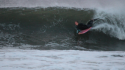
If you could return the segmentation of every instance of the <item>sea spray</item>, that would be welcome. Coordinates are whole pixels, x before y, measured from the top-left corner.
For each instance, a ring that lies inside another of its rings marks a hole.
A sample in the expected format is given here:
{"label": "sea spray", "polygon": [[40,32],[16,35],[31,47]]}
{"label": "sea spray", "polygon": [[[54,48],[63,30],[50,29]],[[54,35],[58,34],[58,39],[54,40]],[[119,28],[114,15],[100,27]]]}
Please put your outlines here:
{"label": "sea spray", "polygon": [[118,12],[118,8],[116,11],[116,9],[112,9],[112,11],[100,10],[96,10],[96,12],[94,16],[94,18],[99,18],[99,21],[95,23],[95,27],[92,29],[96,29],[96,30],[104,32],[106,34],[108,34],[121,40],[124,40],[125,38],[125,19],[124,21],[125,17],[125,14],[124,16],[123,10],[119,10]]}

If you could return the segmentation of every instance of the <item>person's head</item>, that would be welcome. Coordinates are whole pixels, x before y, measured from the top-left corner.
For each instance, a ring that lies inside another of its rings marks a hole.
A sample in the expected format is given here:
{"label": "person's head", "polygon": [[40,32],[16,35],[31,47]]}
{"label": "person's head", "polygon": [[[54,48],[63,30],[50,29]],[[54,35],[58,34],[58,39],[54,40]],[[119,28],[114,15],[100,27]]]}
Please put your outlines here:
{"label": "person's head", "polygon": [[78,21],[75,21],[75,25],[77,26],[79,24]]}

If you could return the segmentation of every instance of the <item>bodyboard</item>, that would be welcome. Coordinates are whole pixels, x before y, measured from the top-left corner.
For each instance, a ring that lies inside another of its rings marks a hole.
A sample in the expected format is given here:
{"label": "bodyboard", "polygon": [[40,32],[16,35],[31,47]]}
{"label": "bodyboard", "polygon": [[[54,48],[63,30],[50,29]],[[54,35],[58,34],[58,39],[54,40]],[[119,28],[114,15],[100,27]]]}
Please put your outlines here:
{"label": "bodyboard", "polygon": [[82,30],[77,34],[83,34],[89,31],[92,27],[89,28],[84,30]]}

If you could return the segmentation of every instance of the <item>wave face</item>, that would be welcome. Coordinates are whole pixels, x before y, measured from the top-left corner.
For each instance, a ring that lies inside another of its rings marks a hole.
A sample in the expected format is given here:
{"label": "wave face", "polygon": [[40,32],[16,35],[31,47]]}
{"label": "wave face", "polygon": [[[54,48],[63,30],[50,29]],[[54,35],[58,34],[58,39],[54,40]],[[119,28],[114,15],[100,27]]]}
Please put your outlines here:
{"label": "wave face", "polygon": [[[61,1],[57,0],[35,0],[35,2],[31,0],[5,0],[1,0],[0,3],[0,44],[2,47],[9,46],[22,48],[26,48],[28,47],[36,49],[66,49],[66,50],[70,49],[81,50],[81,49],[88,50],[125,50],[125,46],[124,48],[125,42],[125,18],[124,11],[125,11],[124,7],[125,3],[124,0],[118,0],[120,1],[114,0],[113,2],[106,0],[95,0],[91,1],[83,0],[70,0],[66,1],[66,0]],[[92,30],[87,33],[83,35],[77,35],[75,31],[75,28],[74,21],[78,21],[83,23],[87,23],[91,18],[99,18],[99,20],[95,22],[94,21],[94,26]]]}

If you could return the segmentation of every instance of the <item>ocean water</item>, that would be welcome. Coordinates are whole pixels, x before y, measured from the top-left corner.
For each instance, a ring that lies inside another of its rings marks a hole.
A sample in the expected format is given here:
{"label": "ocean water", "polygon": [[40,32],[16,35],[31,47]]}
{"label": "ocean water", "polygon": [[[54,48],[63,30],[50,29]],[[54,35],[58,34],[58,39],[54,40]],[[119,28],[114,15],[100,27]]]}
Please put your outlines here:
{"label": "ocean water", "polygon": [[0,69],[3,70],[35,70],[125,70],[125,52],[121,51],[89,51],[70,50],[25,50],[10,48],[0,49]]}
{"label": "ocean water", "polygon": [[[125,51],[125,8],[124,7],[125,6],[125,1],[124,0],[92,0],[92,1],[88,1],[88,0],[0,0],[0,54],[2,55],[0,56],[0,66],[2,67],[2,70],[9,70],[9,68],[18,70],[17,69],[25,69],[27,70],[27,67],[25,67],[25,65],[29,65],[29,68],[28,69],[33,69],[34,70],[35,68],[38,67],[37,69],[42,69],[42,70],[76,70],[76,69],[83,70],[83,68],[86,68],[86,70],[125,70],[124,66],[125,66],[125,62],[124,59],[124,51]],[[98,20],[94,22],[94,25],[93,28],[90,31],[82,35],[79,35],[76,32],[74,23],[76,21],[86,24],[90,19],[98,18]],[[48,62],[48,64],[43,64],[43,68],[42,67],[39,67],[40,63],[37,64],[37,62],[41,61],[41,63],[44,63],[44,61],[47,61]],[[33,65],[30,66],[30,61],[33,60],[31,63],[34,63],[36,61],[36,67]],[[62,67],[61,66],[59,68],[55,67],[58,66],[56,63],[60,63],[62,65]],[[16,58],[19,58],[19,60],[23,60],[21,62],[17,63],[19,61],[16,62]],[[31,55],[29,53],[33,52],[33,54],[37,54],[35,56],[34,55]],[[47,58],[49,57],[53,57],[51,58],[52,60],[48,60]],[[91,59],[90,60],[86,60],[89,59],[89,58],[96,59],[91,61]],[[71,61],[65,60],[68,59],[67,56],[68,56]],[[40,60],[42,58],[45,59],[43,62]],[[69,64],[69,67],[66,67],[65,64]],[[86,62],[83,65],[86,65],[82,67],[82,63]],[[89,65],[92,65],[92,67],[91,68],[89,68]],[[26,56],[29,55],[29,57],[22,58]],[[10,62],[15,61],[13,64]],[[24,62],[28,60],[28,63]],[[52,64],[55,64],[51,66],[51,62],[52,62]],[[79,62],[79,66],[77,66],[77,64]],[[45,52],[50,52],[50,53],[45,53]],[[8,64],[6,64],[6,62],[8,61]],[[56,53],[59,53],[57,56]],[[56,62],[56,59],[58,59],[57,62]],[[41,56],[41,55],[45,55],[45,56]],[[35,56],[39,56],[35,58]],[[82,59],[80,61],[77,60]],[[19,64],[19,68],[18,68],[18,64]],[[50,53],[53,53],[53,54],[50,54]],[[71,55],[68,54],[71,53]],[[111,53],[111,54],[108,54],[108,53]],[[63,56],[60,56],[60,55],[63,55]],[[100,59],[100,56],[102,59]],[[20,65],[23,65],[23,66],[20,66]],[[33,68],[31,66],[34,66]],[[8,54],[9,52],[10,54]],[[17,54],[15,55],[15,53]],[[45,54],[43,54],[44,52]],[[17,57],[16,55],[18,55]],[[39,60],[37,61],[37,59]],[[62,62],[60,62],[62,60]],[[4,64],[3,66],[2,64]],[[11,66],[11,64],[13,65]],[[27,59],[27,60],[24,59]],[[103,61],[103,62],[100,62]],[[17,66],[16,65],[17,64]],[[17,67],[17,69],[16,68]]]}

